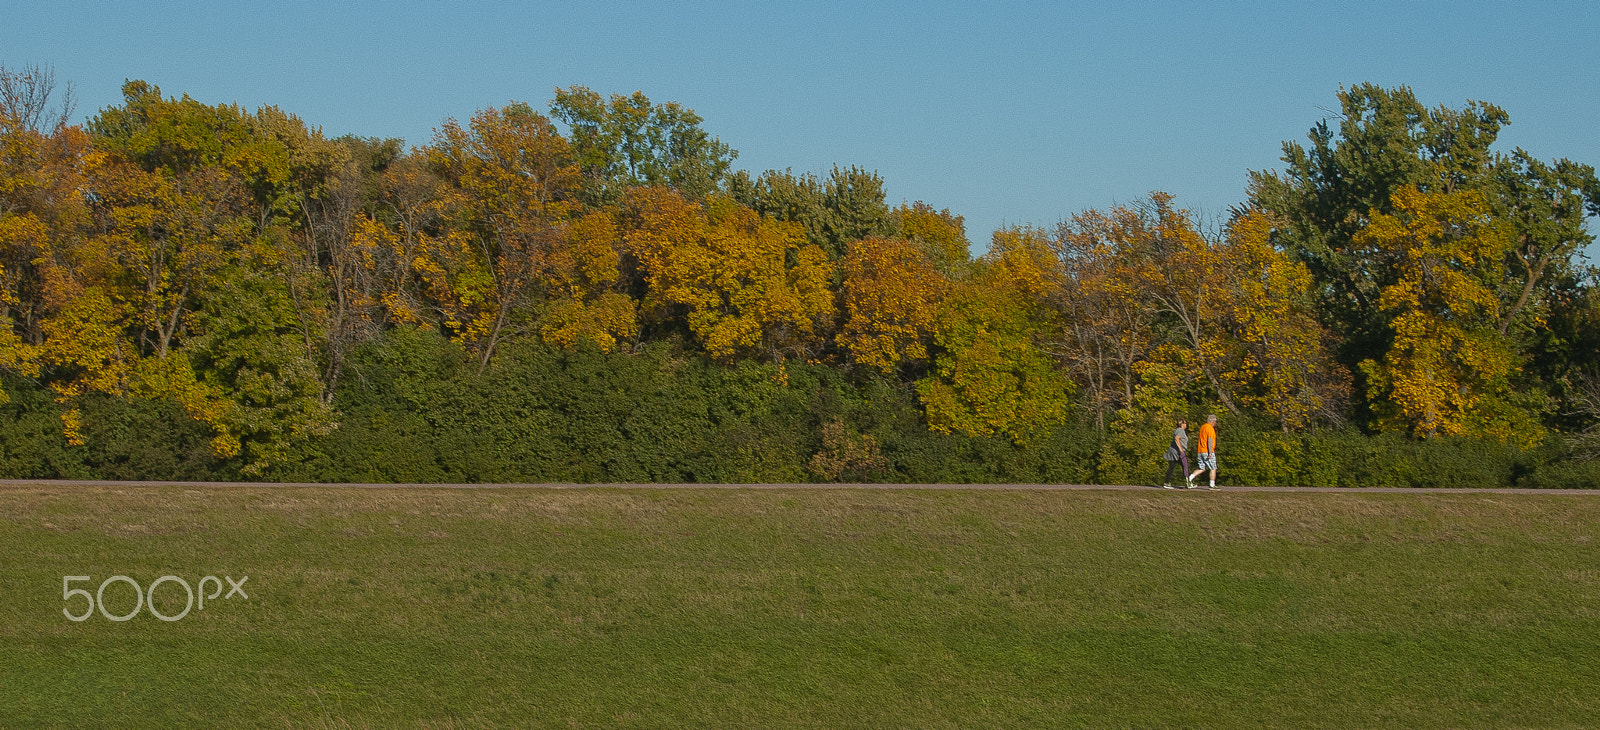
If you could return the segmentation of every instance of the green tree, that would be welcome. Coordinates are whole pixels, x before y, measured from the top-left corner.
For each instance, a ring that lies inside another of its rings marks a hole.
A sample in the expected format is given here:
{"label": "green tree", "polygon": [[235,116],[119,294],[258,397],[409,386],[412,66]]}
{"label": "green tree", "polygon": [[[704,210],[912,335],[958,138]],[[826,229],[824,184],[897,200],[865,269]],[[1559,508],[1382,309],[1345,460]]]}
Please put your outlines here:
{"label": "green tree", "polygon": [[640,91],[626,96],[614,94],[608,100],[584,86],[556,89],[550,108],[553,118],[567,125],[573,151],[584,176],[586,199],[590,204],[617,203],[627,186],[662,185],[674,188],[692,198],[702,198],[718,189],[738,152],[701,129],[702,117],[676,102],[654,104]]}
{"label": "green tree", "polygon": [[[1309,146],[1287,141],[1284,146],[1285,171],[1251,172],[1250,204],[1269,213],[1274,223],[1273,242],[1306,264],[1316,284],[1320,320],[1341,342],[1337,357],[1348,367],[1386,354],[1396,334],[1381,296],[1401,279],[1403,266],[1395,250],[1372,246],[1377,239],[1359,235],[1376,218],[1395,214],[1396,193],[1409,186],[1425,194],[1479,191],[1492,217],[1506,222],[1517,245],[1503,251],[1504,265],[1480,269],[1481,283],[1495,294],[1495,329],[1516,339],[1516,348],[1536,365],[1515,379],[1517,389],[1528,391],[1552,388],[1551,380],[1571,367],[1559,346],[1540,332],[1546,318],[1580,279],[1572,255],[1592,240],[1585,228],[1585,215],[1597,211],[1600,187],[1592,168],[1563,159],[1544,164],[1520,149],[1504,155],[1490,149],[1510,117],[1499,107],[1475,100],[1458,109],[1424,107],[1408,87],[1386,89],[1367,83],[1339,91],[1341,109],[1336,129],[1324,120],[1311,129]],[[1362,402],[1373,403],[1376,396],[1368,391]],[[1544,372],[1544,383],[1530,376]]]}
{"label": "green tree", "polygon": [[[265,312],[251,296],[288,298],[283,290],[293,281],[294,192],[322,175],[326,165],[320,138],[296,119],[268,106],[254,115],[232,106],[163,97],[157,87],[133,80],[124,86],[125,105],[104,110],[90,122],[95,150],[85,158],[85,190],[92,216],[92,231],[72,250],[73,276],[60,287],[66,302],[44,327],[44,357],[53,369],[51,386],[68,408],[63,417],[69,439],[80,443],[78,400],[91,393],[175,401],[214,429],[213,448],[223,458],[242,456],[246,473],[258,473],[294,445],[332,426],[332,413],[325,406],[312,358],[324,333],[292,307],[270,307],[275,314],[244,325],[230,324],[243,312]],[[259,327],[274,332],[269,345],[254,344]],[[225,292],[236,292],[222,308],[215,304]],[[268,288],[248,285],[253,280],[272,283]]]}
{"label": "green tree", "polygon": [[881,176],[856,166],[841,168],[835,165],[825,181],[810,173],[796,175],[788,169],[782,172],[768,170],[752,181],[743,171],[729,180],[730,195],[742,204],[776,220],[796,222],[804,228],[808,242],[824,249],[834,261],[844,256],[848,243],[868,237],[895,237],[899,235],[899,219],[887,205]]}

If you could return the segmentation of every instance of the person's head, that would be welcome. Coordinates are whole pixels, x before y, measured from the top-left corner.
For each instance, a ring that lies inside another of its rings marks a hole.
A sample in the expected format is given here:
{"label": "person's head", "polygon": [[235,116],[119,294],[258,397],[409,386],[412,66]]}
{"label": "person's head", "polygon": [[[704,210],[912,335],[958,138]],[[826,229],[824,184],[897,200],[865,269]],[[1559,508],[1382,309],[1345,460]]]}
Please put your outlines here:
{"label": "person's head", "polygon": [[1187,419],[1178,419],[1176,423],[1178,428],[1187,428]]}
{"label": "person's head", "polygon": [[1210,424],[1215,425],[1217,421],[1217,416],[1213,414],[1209,414],[1207,417],[1207,423]]}

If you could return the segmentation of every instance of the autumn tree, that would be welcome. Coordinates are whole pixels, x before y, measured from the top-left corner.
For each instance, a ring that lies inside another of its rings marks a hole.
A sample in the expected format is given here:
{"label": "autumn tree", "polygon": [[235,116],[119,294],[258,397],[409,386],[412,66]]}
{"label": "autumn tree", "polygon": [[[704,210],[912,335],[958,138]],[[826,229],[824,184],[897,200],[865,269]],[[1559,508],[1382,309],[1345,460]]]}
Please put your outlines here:
{"label": "autumn tree", "polygon": [[427,299],[428,286],[417,263],[428,261],[422,255],[433,239],[441,235],[444,220],[443,181],[429,169],[426,151],[413,150],[388,162],[376,183],[375,200],[371,210],[357,214],[350,233],[352,247],[358,255],[366,276],[370,278],[388,324],[430,328],[443,327],[444,314]]}
{"label": "autumn tree", "polygon": [[1159,315],[1157,306],[1142,293],[1137,237],[1143,228],[1139,212],[1123,205],[1106,212],[1095,210],[1082,211],[1060,224],[1050,241],[1061,268],[1060,285],[1047,299],[1059,314],[1060,328],[1046,342],[1046,349],[1062,362],[1080,388],[1082,400],[1098,428],[1105,428],[1109,414],[1131,405],[1140,383],[1139,368],[1158,344],[1156,326]]}
{"label": "autumn tree", "polygon": [[970,246],[965,230],[965,222],[962,216],[951,213],[949,209],[936,209],[924,202],[918,201],[908,206],[903,204],[891,211],[891,222],[887,228],[898,230],[903,237],[917,246],[937,269],[947,276],[961,276],[971,259]]}
{"label": "autumn tree", "polygon": [[1260,210],[1245,210],[1229,223],[1225,240],[1217,249],[1226,280],[1220,303],[1224,324],[1244,349],[1243,362],[1229,375],[1236,385],[1242,402],[1276,419],[1284,432],[1300,430],[1319,422],[1342,423],[1350,385],[1349,373],[1333,359],[1327,344],[1331,338],[1315,319],[1312,301],[1313,280],[1306,266],[1273,247],[1270,241],[1271,223]]}
{"label": "autumn tree", "polygon": [[1423,437],[1475,434],[1531,446],[1543,435],[1535,414],[1511,389],[1508,381],[1517,364],[1515,354],[1498,330],[1499,298],[1485,282],[1498,280],[1508,251],[1516,245],[1513,224],[1493,217],[1482,193],[1472,190],[1426,192],[1407,186],[1395,193],[1394,214],[1379,214],[1358,236],[1358,242],[1380,250],[1397,261],[1397,281],[1381,290],[1379,303],[1392,317],[1393,341],[1382,359],[1365,359],[1360,367],[1384,398],[1375,408],[1380,430],[1404,429]]}
{"label": "autumn tree", "polygon": [[1066,421],[1073,388],[1038,345],[1057,328],[1044,298],[1057,286],[1058,271],[1044,234],[1034,229],[1012,228],[996,231],[989,252],[977,263],[975,273],[954,285],[950,294],[941,302],[935,326],[933,372],[916,383],[931,430],[976,436],[1003,434],[1022,444],[1032,440],[1044,429]]}
{"label": "autumn tree", "polygon": [[659,319],[673,308],[682,308],[687,325],[711,356],[724,362],[740,357],[761,356],[780,363],[786,358],[815,359],[821,355],[835,310],[830,283],[834,270],[825,252],[807,242],[799,225],[762,216],[726,197],[715,196],[701,204],[667,188],[639,188],[631,192],[624,205],[629,221],[625,235],[628,252],[638,259],[649,288],[643,306]]}
{"label": "autumn tree", "polygon": [[347,358],[356,347],[377,337],[384,323],[382,295],[362,225],[370,220],[371,211],[381,194],[380,176],[399,154],[400,141],[346,137],[326,143],[308,135],[294,141],[315,149],[300,154],[319,163],[294,190],[299,225],[293,236],[295,244],[287,271],[291,298],[301,325],[302,345],[318,363],[324,401],[330,401],[336,391]]}
{"label": "autumn tree", "polygon": [[[1271,246],[1265,214],[1250,210],[1236,217],[1220,240],[1201,234],[1191,215],[1173,206],[1169,195],[1154,193],[1146,203],[1078,214],[1058,227],[1051,245],[1062,266],[1061,285],[1050,300],[1060,314],[1061,330],[1048,346],[1081,385],[1084,403],[1103,428],[1110,413],[1142,404],[1161,408],[1157,422],[1184,409],[1181,404],[1192,396],[1223,405],[1236,413],[1251,405],[1278,420],[1285,430],[1299,430],[1318,420],[1339,422],[1343,403],[1343,370],[1327,360],[1326,335],[1312,314],[1309,271]],[[1139,393],[1146,387],[1169,389],[1163,393]]]}
{"label": "autumn tree", "polygon": [[[238,108],[163,97],[156,87],[136,81],[124,85],[125,105],[104,110],[89,123],[95,150],[85,157],[85,190],[93,216],[91,233],[74,252],[74,278],[63,282],[69,300],[46,325],[45,356],[58,372],[51,385],[67,403],[88,392],[175,400],[216,431],[213,447],[221,457],[240,457],[246,473],[258,473],[284,454],[289,445],[331,428],[331,412],[325,405],[310,352],[292,345],[303,341],[306,324],[290,307],[269,307],[241,321],[252,297],[287,298],[286,269],[295,163],[289,149],[273,131],[299,122],[269,108],[253,115]],[[68,436],[75,438],[74,409],[65,414]]]}
{"label": "autumn tree", "polygon": [[622,270],[623,243],[621,230],[612,211],[599,210],[571,220],[562,230],[546,260],[546,275],[551,292],[550,306],[541,319],[541,335],[545,341],[567,348],[586,342],[605,352],[611,351],[620,343],[637,339],[639,331],[635,300],[622,290],[626,285]]}
{"label": "autumn tree", "polygon": [[[1168,359],[1180,372],[1191,373],[1205,382],[1211,397],[1235,414],[1240,411],[1233,394],[1242,352],[1237,340],[1230,335],[1225,318],[1230,299],[1225,263],[1211,241],[1199,232],[1188,212],[1172,206],[1172,196],[1158,192],[1139,205],[1114,207],[1109,213],[1088,212],[1059,227],[1056,247],[1067,275],[1055,303],[1068,317],[1056,351],[1086,381],[1088,398],[1099,423],[1110,403],[1130,404],[1139,385],[1138,366],[1148,358]],[[1113,394],[1106,386],[1114,381],[1122,392]]]}
{"label": "autumn tree", "polygon": [[840,264],[842,279],[840,294],[844,309],[844,321],[836,341],[854,363],[892,375],[906,363],[926,360],[940,302],[949,283],[922,247],[905,239],[870,237],[851,242]]}
{"label": "autumn tree", "polygon": [[[89,141],[79,128],[65,125],[73,107],[69,89],[61,100],[54,99],[55,81],[52,69],[33,66],[13,70],[0,65],[0,369],[32,377],[39,374],[44,319],[65,302],[63,283],[69,279],[73,262],[68,256],[72,243],[83,235],[87,216],[80,190],[83,158]],[[0,389],[0,403],[7,397]]]}
{"label": "autumn tree", "polygon": [[529,309],[543,290],[545,261],[565,225],[580,207],[576,199],[581,171],[569,145],[548,119],[521,103],[478,112],[465,129],[452,120],[443,125],[429,153],[431,163],[447,182],[439,203],[452,225],[437,236],[419,235],[416,265],[444,319],[447,330],[477,353],[480,371],[490,361],[499,343],[521,324],[520,311]]}
{"label": "autumn tree", "polygon": [[1198,231],[1191,214],[1172,205],[1172,195],[1152,192],[1148,203],[1139,207],[1130,241],[1136,246],[1134,272],[1140,292],[1170,321],[1174,335],[1167,350],[1169,358],[1204,377],[1217,401],[1235,415],[1241,412],[1232,393],[1237,379],[1232,372],[1240,366],[1242,354],[1236,340],[1229,336],[1222,318],[1229,304],[1228,273],[1212,242]]}
{"label": "autumn tree", "polygon": [[[1500,130],[1511,121],[1503,109],[1475,100],[1458,109],[1424,107],[1409,88],[1362,84],[1339,91],[1340,110],[1336,126],[1322,121],[1310,130],[1310,145],[1284,142],[1284,171],[1251,172],[1250,203],[1272,215],[1274,243],[1306,264],[1318,289],[1319,319],[1339,340],[1338,358],[1347,366],[1385,355],[1391,331],[1388,311],[1379,301],[1384,291],[1400,282],[1403,261],[1388,257],[1394,252],[1362,245],[1375,241],[1359,235],[1376,217],[1396,214],[1395,195],[1408,186],[1425,193],[1478,190],[1492,215],[1510,224],[1516,245],[1502,253],[1506,262],[1492,272],[1500,279],[1483,282],[1497,297],[1497,329],[1517,338],[1547,382],[1520,382],[1523,391],[1547,389],[1570,366],[1558,345],[1540,333],[1541,322],[1580,278],[1572,255],[1590,242],[1583,220],[1600,199],[1600,184],[1590,167],[1565,160],[1543,163],[1519,149],[1506,156],[1492,149]],[[1367,392],[1365,403],[1377,397]]]}

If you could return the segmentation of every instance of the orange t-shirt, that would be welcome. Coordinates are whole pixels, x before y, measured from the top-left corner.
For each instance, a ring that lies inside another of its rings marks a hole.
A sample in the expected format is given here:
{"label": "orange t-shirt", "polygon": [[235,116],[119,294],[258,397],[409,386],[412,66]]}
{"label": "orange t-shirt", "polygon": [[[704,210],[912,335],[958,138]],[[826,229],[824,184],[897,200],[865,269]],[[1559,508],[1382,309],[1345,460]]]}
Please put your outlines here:
{"label": "orange t-shirt", "polygon": [[1198,435],[1197,449],[1199,453],[1215,453],[1216,435],[1214,426],[1209,423],[1201,424]]}

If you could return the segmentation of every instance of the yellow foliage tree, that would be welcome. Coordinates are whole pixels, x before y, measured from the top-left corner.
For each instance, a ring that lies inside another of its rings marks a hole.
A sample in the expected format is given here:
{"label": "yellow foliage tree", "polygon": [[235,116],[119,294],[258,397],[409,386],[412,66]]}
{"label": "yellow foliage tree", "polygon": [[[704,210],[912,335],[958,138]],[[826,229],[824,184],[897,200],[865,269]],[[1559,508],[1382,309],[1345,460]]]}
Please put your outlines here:
{"label": "yellow foliage tree", "polygon": [[1336,422],[1341,419],[1341,403],[1350,391],[1349,374],[1332,360],[1324,345],[1326,334],[1312,314],[1308,302],[1313,281],[1309,269],[1272,246],[1270,236],[1272,226],[1265,213],[1251,209],[1230,223],[1225,243],[1218,250],[1228,281],[1227,294],[1220,303],[1234,335],[1246,350],[1241,365],[1227,375],[1237,385],[1242,400],[1277,418],[1284,432],[1306,428],[1317,417]]}
{"label": "yellow foliage tree", "polygon": [[1059,272],[1044,236],[1034,229],[1006,229],[996,233],[989,253],[979,262],[973,276],[957,283],[939,308],[934,337],[936,349],[933,372],[917,384],[930,429],[943,433],[958,432],[973,436],[1003,434],[1025,444],[1045,428],[1065,422],[1072,388],[1038,344],[1057,327],[1042,299],[1058,285]]}
{"label": "yellow foliage tree", "polygon": [[800,224],[763,217],[725,197],[712,197],[702,206],[667,188],[642,188],[631,191],[624,202],[632,222],[626,236],[628,250],[639,260],[650,288],[646,307],[684,306],[688,325],[711,356],[724,361],[759,353],[779,362],[790,356],[813,360],[819,356],[835,310],[830,284],[834,269],[823,249],[807,242]]}
{"label": "yellow foliage tree", "polygon": [[1060,330],[1045,344],[1084,388],[1084,403],[1094,414],[1097,427],[1105,428],[1108,414],[1133,403],[1140,382],[1139,367],[1156,345],[1157,306],[1144,296],[1137,273],[1140,259],[1138,237],[1143,228],[1138,211],[1120,206],[1107,213],[1095,210],[1081,212],[1059,226],[1052,243],[1061,267],[1061,286],[1048,300],[1059,313]]}
{"label": "yellow foliage tree", "polygon": [[871,237],[849,243],[841,265],[842,280],[841,289],[845,319],[836,341],[856,363],[892,374],[903,362],[927,359],[927,343],[932,334],[940,300],[948,283],[920,247],[908,240]]}
{"label": "yellow foliage tree", "polygon": [[902,205],[891,213],[896,218],[902,236],[916,245],[939,271],[948,276],[958,275],[970,261],[969,243],[966,236],[963,217],[951,213],[948,209],[938,210],[923,202],[918,201],[909,206]]}
{"label": "yellow foliage tree", "polygon": [[545,341],[571,349],[581,342],[590,342],[603,351],[609,352],[618,344],[618,340],[635,338],[638,333],[636,306],[632,298],[617,290],[621,282],[621,236],[615,217],[607,211],[595,211],[573,221],[563,231],[547,260],[547,273],[554,299],[541,322],[541,335]]}
{"label": "yellow foliage tree", "polygon": [[[51,279],[60,275],[61,251],[55,240],[73,237],[81,230],[84,211],[78,189],[81,179],[80,162],[88,140],[80,128],[60,126],[48,135],[32,127],[16,116],[18,111],[0,103],[0,369],[30,376],[39,375],[41,324],[56,297],[47,296]],[[9,399],[0,389],[0,404]]]}
{"label": "yellow foliage tree", "polygon": [[85,183],[91,199],[97,233],[82,240],[67,256],[73,259],[72,270],[50,277],[53,298],[62,304],[42,325],[41,359],[59,371],[50,385],[67,409],[62,418],[69,443],[82,444],[76,398],[88,393],[173,400],[214,429],[213,448],[222,458],[237,456],[241,447],[234,406],[219,389],[199,381],[187,356],[174,350],[192,315],[195,295],[215,282],[235,251],[252,239],[249,221],[238,215],[243,192],[231,174],[212,166],[178,173],[164,169],[148,171],[117,154],[96,150],[85,155]]}
{"label": "yellow foliage tree", "polygon": [[502,109],[485,109],[474,116],[468,129],[451,120],[442,127],[428,156],[447,181],[439,204],[454,225],[440,236],[418,235],[414,268],[426,282],[452,336],[478,353],[480,370],[486,366],[520,308],[530,305],[541,284],[547,256],[560,237],[562,228],[579,207],[575,199],[580,183],[579,168],[567,143],[549,120],[524,104],[514,103]]}
{"label": "yellow foliage tree", "polygon": [[1356,238],[1357,243],[1371,247],[1396,261],[1397,280],[1382,290],[1378,304],[1392,315],[1393,342],[1382,360],[1367,359],[1360,368],[1386,400],[1379,404],[1377,426],[1384,430],[1409,430],[1421,437],[1474,434],[1531,447],[1542,438],[1542,428],[1529,410],[1518,405],[1508,382],[1516,367],[1514,352],[1496,327],[1499,299],[1489,283],[1501,280],[1506,255],[1516,244],[1515,235],[1504,222],[1492,217],[1485,197],[1473,190],[1423,192],[1410,185],[1394,193],[1392,214],[1377,214]]}

